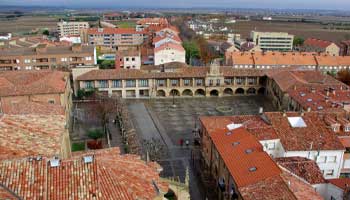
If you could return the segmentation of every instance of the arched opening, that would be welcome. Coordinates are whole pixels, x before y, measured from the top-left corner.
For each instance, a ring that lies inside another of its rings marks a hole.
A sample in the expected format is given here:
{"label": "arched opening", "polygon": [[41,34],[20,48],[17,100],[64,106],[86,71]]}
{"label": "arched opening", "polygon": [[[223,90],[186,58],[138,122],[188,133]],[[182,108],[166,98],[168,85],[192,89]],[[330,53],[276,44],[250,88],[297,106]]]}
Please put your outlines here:
{"label": "arched opening", "polygon": [[244,94],[244,89],[242,88],[238,88],[237,90],[236,88],[235,94]]}
{"label": "arched opening", "polygon": [[224,93],[225,96],[232,96],[233,94],[233,90],[230,88],[226,88],[223,93]]}
{"label": "arched opening", "polygon": [[178,90],[174,89],[170,91],[169,96],[180,96],[180,92]]}
{"label": "arched opening", "polygon": [[171,189],[169,188],[167,193],[165,194],[164,195],[165,199],[175,199],[173,200],[177,199],[175,192]]}
{"label": "arched opening", "polygon": [[261,87],[260,89],[259,87],[258,94],[262,95],[266,95],[265,94],[266,89],[263,87]]}
{"label": "arched opening", "polygon": [[165,97],[166,95],[164,90],[158,90],[157,93],[157,97]]}
{"label": "arched opening", "polygon": [[250,88],[247,90],[247,94],[256,94],[256,89],[254,88]]}
{"label": "arched opening", "polygon": [[195,92],[195,96],[205,96],[205,91],[202,89],[197,89]]}
{"label": "arched opening", "polygon": [[219,94],[218,90],[214,90],[210,91],[210,96],[219,96]]}
{"label": "arched opening", "polygon": [[187,89],[183,91],[182,96],[193,96],[193,92],[189,89]]}

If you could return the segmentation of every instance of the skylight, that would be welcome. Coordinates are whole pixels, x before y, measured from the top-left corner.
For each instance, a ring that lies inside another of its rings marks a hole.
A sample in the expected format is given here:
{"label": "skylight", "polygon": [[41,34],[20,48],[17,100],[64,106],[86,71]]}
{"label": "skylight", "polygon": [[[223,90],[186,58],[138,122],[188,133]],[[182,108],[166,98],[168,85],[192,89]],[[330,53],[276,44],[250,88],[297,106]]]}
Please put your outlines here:
{"label": "skylight", "polygon": [[50,161],[50,166],[53,167],[58,167],[60,162],[59,159],[53,159],[51,160]]}
{"label": "skylight", "polygon": [[238,124],[232,123],[228,125],[227,124],[227,128],[231,131],[235,129],[239,128],[243,125],[242,124]]}
{"label": "skylight", "polygon": [[250,167],[249,170],[250,172],[254,172],[258,169],[255,167]]}
{"label": "skylight", "polygon": [[302,117],[288,117],[288,120],[290,124],[293,128],[300,128],[307,127],[307,126]]}

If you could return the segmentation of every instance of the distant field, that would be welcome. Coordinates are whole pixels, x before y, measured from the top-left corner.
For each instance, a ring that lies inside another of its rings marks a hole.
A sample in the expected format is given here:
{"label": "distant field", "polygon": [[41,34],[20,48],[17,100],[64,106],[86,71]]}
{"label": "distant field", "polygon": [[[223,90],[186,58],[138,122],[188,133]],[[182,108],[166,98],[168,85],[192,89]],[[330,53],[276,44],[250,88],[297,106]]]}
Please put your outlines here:
{"label": "distant field", "polygon": [[292,22],[283,22],[261,21],[239,21],[229,27],[236,31],[236,33],[240,33],[244,39],[249,36],[251,30],[264,31],[286,32],[305,38],[312,37],[326,40],[339,41],[346,39],[350,39],[350,30],[331,30],[323,29],[328,26],[314,23]]}
{"label": "distant field", "polygon": [[0,32],[11,32],[17,35],[19,34],[20,35],[31,31],[32,30],[37,28],[42,29],[46,28],[51,29],[53,29],[57,27],[58,18],[52,17],[46,16],[48,17],[40,16],[24,16],[16,19],[7,20],[3,18],[0,19]]}
{"label": "distant field", "polygon": [[134,28],[136,25],[136,21],[119,21],[114,24],[121,28]]}

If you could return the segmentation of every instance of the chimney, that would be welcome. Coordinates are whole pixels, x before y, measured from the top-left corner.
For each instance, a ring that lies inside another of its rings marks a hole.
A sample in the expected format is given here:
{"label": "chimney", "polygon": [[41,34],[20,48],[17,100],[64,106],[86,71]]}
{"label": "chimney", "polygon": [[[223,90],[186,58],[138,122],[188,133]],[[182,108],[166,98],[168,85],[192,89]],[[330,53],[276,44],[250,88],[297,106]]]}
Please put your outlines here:
{"label": "chimney", "polygon": [[311,107],[308,107],[307,110],[307,112],[311,112]]}
{"label": "chimney", "polygon": [[259,113],[260,115],[263,114],[263,107],[259,107]]}
{"label": "chimney", "polygon": [[287,115],[285,110],[283,110],[283,117],[286,117]]}
{"label": "chimney", "polygon": [[305,112],[304,114],[304,110],[301,110],[300,115],[300,116],[304,116]]}
{"label": "chimney", "polygon": [[325,97],[325,102],[328,103],[329,101],[329,97]]}
{"label": "chimney", "polygon": [[294,90],[297,90],[297,86],[295,84],[294,86]]}
{"label": "chimney", "polygon": [[311,87],[311,89],[310,89],[312,93],[316,93],[316,88]]}

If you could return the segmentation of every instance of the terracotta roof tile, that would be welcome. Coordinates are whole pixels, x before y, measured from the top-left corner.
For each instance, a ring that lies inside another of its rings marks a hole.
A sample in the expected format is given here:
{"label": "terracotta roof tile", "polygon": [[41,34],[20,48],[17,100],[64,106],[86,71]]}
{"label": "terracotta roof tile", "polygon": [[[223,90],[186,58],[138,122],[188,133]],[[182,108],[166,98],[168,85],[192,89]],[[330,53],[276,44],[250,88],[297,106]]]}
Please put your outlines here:
{"label": "terracotta roof tile", "polygon": [[301,178],[308,182],[310,184],[317,184],[326,183],[326,181],[323,176],[316,162],[312,160],[310,160],[306,158],[300,157],[286,157],[284,158],[276,158],[275,161],[280,165],[288,170],[295,175],[296,175]]}
{"label": "terracotta roof tile", "polygon": [[62,138],[66,131],[65,126],[66,121],[64,115],[6,115],[0,116],[0,159],[4,159],[35,155],[45,155],[49,156],[60,155]]}
{"label": "terracotta roof tile", "polygon": [[344,190],[348,187],[350,186],[350,178],[340,178],[336,179],[328,179],[327,181],[332,184]]}
{"label": "terracotta roof tile", "polygon": [[312,46],[318,47],[321,48],[327,48],[330,44],[331,46],[332,42],[324,40],[317,39],[313,38],[309,38],[305,40],[303,45]]}
{"label": "terracotta roof tile", "polygon": [[182,46],[182,45],[171,42],[167,42],[163,44],[158,47],[155,48],[154,51],[156,53],[165,49],[169,49],[168,48],[173,50],[182,51],[180,52],[185,52],[185,50]]}
{"label": "terracotta roof tile", "polygon": [[64,93],[66,85],[66,81],[65,78],[67,78],[68,74],[63,72],[57,71],[50,71],[42,70],[40,71],[12,71],[0,72],[0,82],[4,84],[0,84],[0,97],[9,96],[14,96],[36,94],[47,94],[60,93]]}
{"label": "terracotta roof tile", "polygon": [[[37,159],[38,157],[13,160],[5,160],[0,162],[0,183],[22,198],[59,200],[64,199],[114,199],[118,200],[137,199],[154,199],[158,194],[154,184],[163,192],[167,192],[168,188],[168,184],[159,179],[159,166],[152,163],[146,163],[136,156],[128,155],[120,155],[119,148],[113,148],[96,151],[92,151],[76,155],[69,159],[60,160],[58,167],[51,167],[49,158],[44,157]],[[92,156],[92,163],[86,163],[82,160],[84,156]]]}

